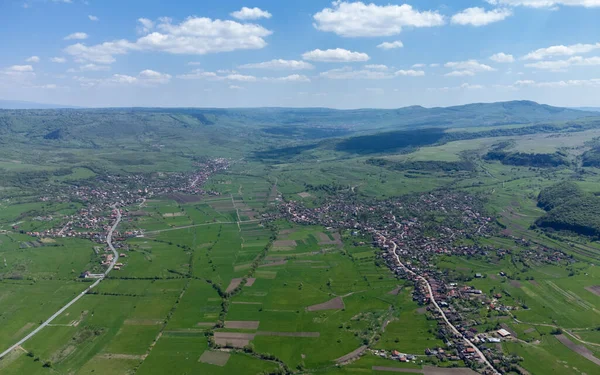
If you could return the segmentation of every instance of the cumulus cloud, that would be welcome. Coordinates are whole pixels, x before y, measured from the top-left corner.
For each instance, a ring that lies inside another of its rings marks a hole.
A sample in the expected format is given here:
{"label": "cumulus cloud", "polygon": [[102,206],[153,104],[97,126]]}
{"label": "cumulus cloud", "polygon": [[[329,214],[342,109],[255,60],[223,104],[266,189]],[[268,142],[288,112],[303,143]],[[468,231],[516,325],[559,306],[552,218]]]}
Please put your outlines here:
{"label": "cumulus cloud", "polygon": [[600,87],[600,78],[593,78],[595,79],[573,80],[549,81],[542,82],[538,82],[531,80],[522,80],[516,81],[512,86],[516,88],[529,87],[543,87],[541,88],[550,87],[555,88],[578,87]]}
{"label": "cumulus cloud", "polygon": [[324,50],[317,49],[304,53],[302,56],[304,60],[323,62],[362,62],[367,61],[371,58],[365,53],[355,52],[339,48],[332,49]]}
{"label": "cumulus cloud", "polygon": [[88,15],[89,20],[92,21],[99,21],[99,18],[96,16],[92,15]]}
{"label": "cumulus cloud", "polygon": [[304,83],[311,82],[309,78],[303,75],[294,74],[292,75],[286,76],[284,77],[266,78],[263,80],[274,82],[280,82],[284,83],[288,82],[292,83],[296,82],[300,83]]}
{"label": "cumulus cloud", "polygon": [[[80,43],[66,47],[65,52],[73,56],[79,62],[89,62],[107,64],[112,63],[116,60],[114,55],[121,55],[133,51],[154,51],[175,54],[191,54],[200,55],[212,53],[264,48],[267,44],[264,38],[272,34],[272,32],[259,25],[251,24],[242,24],[235,21],[225,20],[213,20],[208,18],[190,17],[178,24],[173,24],[169,18],[162,18],[154,28],[158,30],[149,33],[132,42],[125,40],[112,41],[90,46]],[[147,28],[151,24],[137,20],[143,27]]]}
{"label": "cumulus cloud", "polygon": [[88,34],[87,34],[83,32],[75,32],[65,37],[64,40],[83,40],[88,38]]}
{"label": "cumulus cloud", "polygon": [[416,77],[425,75],[425,71],[415,70],[399,70],[395,72],[390,72],[386,69],[376,68],[370,68],[366,65],[364,69],[355,69],[348,67],[333,69],[320,73],[320,77],[331,79],[345,80],[348,79],[367,79],[371,80],[382,79],[389,79],[400,76],[409,76]]}
{"label": "cumulus cloud", "polygon": [[99,65],[91,63],[89,64],[82,65],[76,69],[68,69],[67,72],[70,73],[78,72],[93,71],[106,71],[110,70],[110,66],[106,65]]}
{"label": "cumulus cloud", "polygon": [[463,11],[452,16],[451,21],[454,24],[462,25],[481,26],[487,25],[496,22],[501,21],[512,15],[512,11],[509,9],[496,9],[487,11],[483,8],[478,7],[474,7],[463,10]]}
{"label": "cumulus cloud", "polygon": [[491,56],[490,57],[491,60],[500,63],[511,63],[515,61],[514,57],[511,55],[500,52],[495,54]]}
{"label": "cumulus cloud", "polygon": [[272,14],[257,7],[252,8],[244,7],[238,11],[231,13],[231,16],[237,19],[242,20],[254,20],[262,18],[266,18],[268,19],[272,17]]}
{"label": "cumulus cloud", "polygon": [[558,60],[540,61],[538,62],[525,64],[526,67],[544,70],[558,71],[562,71],[572,66],[596,66],[600,65],[600,57],[595,57],[585,58],[580,56],[576,56],[565,60]]}
{"label": "cumulus cloud", "polygon": [[395,74],[398,76],[410,76],[414,77],[423,76],[425,75],[425,72],[421,70],[414,70],[410,69],[412,70],[398,70]]}
{"label": "cumulus cloud", "polygon": [[154,23],[152,20],[145,18],[140,18],[137,20],[138,24],[137,29],[138,33],[143,34],[149,33],[154,27]]}
{"label": "cumulus cloud", "polygon": [[394,49],[403,47],[403,43],[400,41],[396,41],[392,42],[384,42],[378,45],[377,48],[378,48],[386,50]]}
{"label": "cumulus cloud", "polygon": [[542,60],[549,57],[562,56],[571,56],[577,54],[588,53],[600,48],[600,43],[590,44],[582,44],[580,43],[567,46],[563,45],[558,45],[552,46],[545,48],[541,48],[531,52],[524,56],[523,59],[528,60]]}
{"label": "cumulus cloud", "polygon": [[473,76],[476,74],[472,71],[468,70],[456,70],[458,71],[453,71],[445,74],[445,76],[450,77],[460,77],[469,76]]}
{"label": "cumulus cloud", "polygon": [[331,8],[325,8],[313,16],[315,28],[322,31],[331,32],[344,37],[359,37],[390,36],[399,34],[404,26],[419,27],[430,27],[443,25],[445,21],[444,16],[435,11],[418,11],[408,4],[400,5],[384,5],[366,4],[362,2],[350,2],[337,0],[333,2]]}
{"label": "cumulus cloud", "polygon": [[38,63],[40,62],[40,58],[37,56],[32,56],[28,58],[24,61],[31,63]]}
{"label": "cumulus cloud", "polygon": [[19,72],[33,72],[34,68],[30,65],[14,65],[12,66],[11,66],[7,69],[8,71]]}
{"label": "cumulus cloud", "polygon": [[589,8],[600,7],[600,0],[487,0],[487,2],[493,5],[520,6],[524,6],[534,8],[551,8],[562,5],[563,6],[579,6]]}
{"label": "cumulus cloud", "polygon": [[303,61],[291,60],[275,59],[266,62],[246,64],[239,66],[239,68],[248,69],[259,69],[282,70],[307,70],[314,69],[313,65],[307,62]]}
{"label": "cumulus cloud", "polygon": [[464,83],[458,86],[448,87],[433,88],[429,88],[428,91],[445,92],[453,91],[470,90],[479,90],[485,88],[485,86],[477,84]]}
{"label": "cumulus cloud", "polygon": [[65,63],[66,61],[66,59],[62,57],[52,57],[50,60],[51,62],[56,63]]}
{"label": "cumulus cloud", "polygon": [[453,62],[447,62],[444,66],[453,70],[458,70],[476,72],[493,71],[497,70],[485,64],[480,63],[476,60],[465,60],[467,61]]}
{"label": "cumulus cloud", "polygon": [[140,72],[137,76],[133,76],[121,74],[115,74],[107,78],[90,78],[79,76],[74,76],[73,79],[80,83],[81,86],[86,87],[103,86],[126,85],[134,85],[149,86],[169,83],[172,77],[171,75],[147,69]]}
{"label": "cumulus cloud", "polygon": [[426,66],[426,64],[420,63],[416,63],[418,64],[414,64],[413,63],[412,68],[422,68]]}
{"label": "cumulus cloud", "polygon": [[364,66],[365,69],[378,70],[386,70],[390,69],[385,65],[379,64],[370,64]]}

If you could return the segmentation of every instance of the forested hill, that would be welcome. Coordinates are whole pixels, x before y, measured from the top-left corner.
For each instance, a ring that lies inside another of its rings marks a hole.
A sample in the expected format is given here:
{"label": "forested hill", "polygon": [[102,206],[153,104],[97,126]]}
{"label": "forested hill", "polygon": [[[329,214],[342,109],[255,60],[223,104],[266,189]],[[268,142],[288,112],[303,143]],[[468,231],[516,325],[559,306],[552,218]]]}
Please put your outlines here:
{"label": "forested hill", "polygon": [[[305,128],[325,129],[319,137],[341,136],[340,130],[348,133],[414,129],[435,127],[441,128],[492,126],[511,124],[521,124],[544,123],[573,120],[588,117],[599,117],[599,113],[544,105],[529,101],[513,101],[507,102],[470,104],[461,106],[429,108],[414,106],[395,109],[373,109],[339,110],[320,108],[263,108],[241,109],[181,108],[64,109],[60,110],[0,110],[0,120],[4,118],[18,116],[22,125],[26,125],[33,119],[42,116],[61,117],[65,126],[72,127],[68,120],[84,116],[89,118],[102,116],[102,121],[125,114],[133,114],[144,116],[161,114],[174,116],[182,120],[182,123],[223,126],[243,124],[247,126],[256,126],[277,134],[283,133],[291,136],[306,133]],[[61,122],[56,122],[55,126],[60,126]]]}

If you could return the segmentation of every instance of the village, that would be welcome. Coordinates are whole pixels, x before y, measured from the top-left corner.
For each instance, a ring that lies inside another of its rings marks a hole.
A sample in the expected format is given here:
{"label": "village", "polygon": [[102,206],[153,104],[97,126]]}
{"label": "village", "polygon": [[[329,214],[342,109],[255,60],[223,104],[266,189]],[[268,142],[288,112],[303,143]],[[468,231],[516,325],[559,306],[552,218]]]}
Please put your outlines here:
{"label": "village", "polygon": [[[164,173],[149,175],[116,175],[98,176],[91,181],[85,181],[77,185],[72,184],[58,191],[52,191],[57,194],[53,197],[50,191],[52,187],[48,187],[41,201],[79,202],[83,207],[75,214],[62,217],[63,225],[41,231],[25,232],[31,236],[41,238],[80,238],[87,239],[100,244],[105,244],[108,231],[117,216],[117,209],[136,205],[141,208],[145,201],[154,197],[196,195],[219,195],[215,192],[203,190],[202,186],[212,175],[229,167],[229,159],[219,158],[196,164],[196,171],[189,173]],[[118,249],[124,249],[119,258],[126,258],[124,239],[144,234],[141,230],[129,230],[124,232],[115,231],[114,238],[114,247]],[[115,258],[108,247],[104,248],[97,246],[93,248],[99,259],[99,266],[107,268]],[[81,274],[81,278],[101,278],[103,274],[86,271]],[[124,262],[117,262],[113,269],[117,271],[124,267]],[[54,219],[50,216],[35,218],[40,221],[49,221]],[[125,208],[121,212],[125,215],[129,210]],[[18,224],[11,229],[19,230]]]}
{"label": "village", "polygon": [[[425,194],[416,198],[368,203],[354,201],[353,197],[340,195],[318,208],[310,209],[294,201],[283,203],[280,212],[274,216],[284,217],[296,223],[352,230],[354,234],[360,233],[372,236],[374,245],[383,251],[378,255],[398,277],[412,281],[414,285],[413,300],[426,307],[430,318],[438,321],[438,336],[445,340],[447,348],[429,348],[423,354],[428,357],[435,357],[441,361],[462,361],[485,374],[498,374],[497,368],[507,369],[519,362],[519,358],[503,354],[497,345],[503,340],[513,340],[511,333],[501,326],[480,332],[475,318],[482,307],[499,315],[510,317],[512,312],[523,307],[503,304],[501,292],[491,296],[463,281],[450,280],[431,263],[432,257],[440,254],[474,256],[496,252],[502,256],[510,251],[475,244],[469,245],[460,244],[460,239],[492,235],[495,230],[492,218],[480,213],[481,209],[475,198],[461,193],[443,193]],[[414,361],[416,354],[376,351],[376,355],[404,362]],[[552,262],[567,258],[564,254],[546,249],[541,256],[536,252],[537,260]],[[445,217],[440,221],[432,220],[431,213],[442,213]],[[497,277],[507,277],[502,271]],[[484,276],[478,273],[475,278]]]}

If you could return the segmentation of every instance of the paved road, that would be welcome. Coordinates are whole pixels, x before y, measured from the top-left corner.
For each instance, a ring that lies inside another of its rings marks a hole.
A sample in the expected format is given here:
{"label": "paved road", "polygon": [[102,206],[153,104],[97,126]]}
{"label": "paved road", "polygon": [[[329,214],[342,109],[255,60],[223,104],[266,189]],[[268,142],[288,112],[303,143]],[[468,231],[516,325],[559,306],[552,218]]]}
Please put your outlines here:
{"label": "paved road", "polygon": [[[47,326],[55,319],[80,299],[90,290],[98,285],[104,278],[100,278],[69,302],[33,331],[9,348],[0,354],[0,359],[4,358],[8,354],[13,350],[20,346]],[[108,233],[106,242],[111,250],[115,255],[113,260],[104,274],[106,276],[114,267],[118,259],[119,254],[117,252],[112,243],[112,236],[121,220],[121,214],[120,210],[117,210],[117,218],[114,224],[110,229]]]}
{"label": "paved road", "polygon": [[[401,262],[399,257],[396,252],[397,246],[395,242],[390,240],[393,245],[393,253],[396,258],[399,265],[408,273],[412,274],[420,280],[424,282],[427,288],[433,304],[440,313],[442,317],[445,322],[457,336],[461,338],[466,344],[474,349],[477,354],[481,359],[494,373],[498,375],[500,374],[487,359],[483,353],[468,339],[461,334],[451,323],[447,318],[444,312],[441,308],[436,301],[431,287],[427,279],[417,274],[408,268]],[[380,234],[383,238],[387,240],[386,238]]]}

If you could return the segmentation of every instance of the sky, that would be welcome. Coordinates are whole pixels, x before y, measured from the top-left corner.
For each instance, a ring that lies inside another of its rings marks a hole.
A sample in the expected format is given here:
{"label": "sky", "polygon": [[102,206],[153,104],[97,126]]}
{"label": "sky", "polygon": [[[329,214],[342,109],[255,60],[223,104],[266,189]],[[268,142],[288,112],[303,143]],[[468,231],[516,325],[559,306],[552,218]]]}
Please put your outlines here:
{"label": "sky", "polygon": [[375,0],[371,1],[289,0],[119,0],[0,0],[0,99],[89,107],[285,107],[394,108],[417,105],[429,107],[512,100],[530,100],[558,106],[600,106],[600,0]]}

